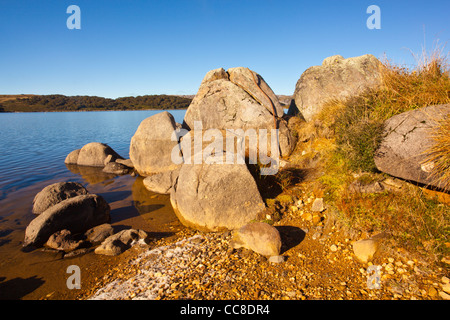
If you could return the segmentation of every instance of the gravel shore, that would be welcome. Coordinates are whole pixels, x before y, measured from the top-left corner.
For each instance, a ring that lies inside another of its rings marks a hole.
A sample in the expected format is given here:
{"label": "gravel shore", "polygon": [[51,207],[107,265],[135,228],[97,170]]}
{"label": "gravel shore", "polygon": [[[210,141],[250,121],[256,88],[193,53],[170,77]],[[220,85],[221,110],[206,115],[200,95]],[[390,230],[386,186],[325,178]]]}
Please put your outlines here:
{"label": "gravel shore", "polygon": [[[283,240],[282,254],[286,261],[279,263],[269,262],[267,258],[247,249],[232,250],[229,244],[232,237],[230,233],[201,233],[189,230],[183,231],[179,238],[168,242],[164,240],[152,246],[143,245],[134,247],[136,255],[124,263],[111,270],[88,292],[78,298],[85,299],[150,299],[154,300],[165,299],[171,300],[178,299],[210,300],[219,299],[239,300],[254,299],[262,300],[369,299],[400,299],[404,300],[441,299],[448,299],[448,269],[438,268],[431,270],[427,263],[409,257],[402,251],[379,254],[373,261],[366,264],[357,261],[352,251],[350,239],[343,238],[341,233],[334,229],[326,233],[321,232],[322,228],[288,216],[276,224]],[[368,269],[371,265],[379,266],[379,289],[368,287]]]}

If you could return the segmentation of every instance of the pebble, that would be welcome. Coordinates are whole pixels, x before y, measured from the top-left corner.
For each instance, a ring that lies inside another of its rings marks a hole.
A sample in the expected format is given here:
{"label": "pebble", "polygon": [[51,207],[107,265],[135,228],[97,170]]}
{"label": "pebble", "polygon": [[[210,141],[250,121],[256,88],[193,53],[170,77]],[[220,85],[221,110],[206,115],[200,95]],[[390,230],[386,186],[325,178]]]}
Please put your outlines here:
{"label": "pebble", "polygon": [[392,263],[390,263],[385,266],[385,270],[388,272],[394,271],[394,267],[393,267]]}
{"label": "pebble", "polygon": [[428,295],[431,297],[436,297],[438,294],[437,290],[432,286],[431,285],[428,289]]}
{"label": "pebble", "polygon": [[280,263],[284,262],[284,257],[280,255],[275,255],[277,256],[273,256],[269,257],[268,261],[272,263]]}
{"label": "pebble", "polygon": [[[366,284],[368,273],[352,256],[352,251],[347,249],[350,240],[337,240],[330,238],[325,241],[313,241],[307,237],[304,241],[310,241],[307,247],[296,247],[288,249],[285,255],[289,257],[285,262],[285,256],[272,256],[267,258],[249,250],[237,249],[230,251],[231,233],[200,233],[193,236],[191,232],[189,237],[169,243],[162,241],[162,245],[156,244],[156,248],[149,248],[137,257],[126,261],[129,269],[113,270],[109,274],[99,278],[98,283],[87,298],[96,299],[228,299],[353,299],[449,299],[449,278],[440,276],[429,277],[426,268],[420,274],[414,272],[420,263],[405,259],[405,264],[391,257],[383,265],[381,276],[381,288],[377,290],[367,290]],[[327,249],[334,253],[323,256]],[[373,265],[382,264],[375,259]],[[329,278],[330,274],[334,274],[337,278]],[[416,279],[425,279],[420,282]],[[366,267],[373,264],[369,262]]]}

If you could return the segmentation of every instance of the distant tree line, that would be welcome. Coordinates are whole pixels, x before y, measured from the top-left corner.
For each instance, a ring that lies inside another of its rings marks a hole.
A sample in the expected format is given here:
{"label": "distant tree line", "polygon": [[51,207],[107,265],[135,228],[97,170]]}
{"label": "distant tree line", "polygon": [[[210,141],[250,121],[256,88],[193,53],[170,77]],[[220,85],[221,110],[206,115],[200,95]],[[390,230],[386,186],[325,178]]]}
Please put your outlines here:
{"label": "distant tree line", "polygon": [[29,97],[13,99],[2,102],[0,106],[0,112],[31,112],[54,111],[83,111],[106,110],[135,110],[158,109],[186,109],[189,105],[192,99],[183,97],[168,95],[148,95],[133,97],[125,97],[114,99],[92,96],[76,96],[54,95],[35,95]]}

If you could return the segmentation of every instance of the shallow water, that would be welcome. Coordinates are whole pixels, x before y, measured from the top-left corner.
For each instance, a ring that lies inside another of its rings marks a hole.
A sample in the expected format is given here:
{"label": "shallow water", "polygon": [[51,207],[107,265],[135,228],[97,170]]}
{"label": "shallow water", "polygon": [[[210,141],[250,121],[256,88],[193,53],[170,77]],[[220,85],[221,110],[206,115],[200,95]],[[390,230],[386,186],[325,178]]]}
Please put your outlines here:
{"label": "shallow water", "polygon": [[[65,271],[68,265],[75,264],[93,270],[113,264],[116,258],[99,256],[92,253],[70,259],[62,259],[61,255],[36,250],[32,252],[21,252],[25,228],[34,217],[31,212],[32,201],[36,193],[49,184],[62,181],[74,181],[82,183],[90,192],[102,195],[111,206],[111,222],[116,231],[130,227],[143,229],[155,237],[170,235],[182,228],[171,207],[168,196],[151,193],[144,188],[141,177],[105,175],[100,169],[80,167],[66,166],[63,161],[68,153],[90,142],[103,142],[109,145],[124,158],[128,158],[129,143],[131,138],[142,120],[160,111],[103,111],[98,112],[19,113],[13,114],[0,114],[0,124],[2,140],[0,147],[0,223],[0,299],[38,299],[53,292],[52,298],[61,298],[67,296],[66,280],[68,276]],[[182,122],[185,110],[171,111],[177,122]]]}

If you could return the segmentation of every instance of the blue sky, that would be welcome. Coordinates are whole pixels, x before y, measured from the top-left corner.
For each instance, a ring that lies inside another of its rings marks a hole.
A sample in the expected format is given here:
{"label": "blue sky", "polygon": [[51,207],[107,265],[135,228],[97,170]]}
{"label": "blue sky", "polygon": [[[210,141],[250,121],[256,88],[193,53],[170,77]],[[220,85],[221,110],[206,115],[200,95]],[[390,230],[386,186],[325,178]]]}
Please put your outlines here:
{"label": "blue sky", "polygon": [[[337,54],[348,57],[370,53],[378,57],[384,55],[397,63],[414,64],[411,52],[420,53],[424,44],[430,49],[436,40],[445,45],[450,39],[450,1],[358,0],[325,1],[225,0],[107,0],[0,0],[0,94],[19,94],[26,93],[43,94],[94,95],[113,98],[149,94],[195,94],[205,73],[212,69],[242,66],[251,68],[262,75],[276,94],[293,94],[297,80],[308,67],[320,64],[324,58]],[[366,27],[367,7],[373,4],[381,8],[381,30],[370,30]],[[66,13],[68,5],[78,5],[81,10],[81,30],[69,30],[65,24],[70,15]]]}

